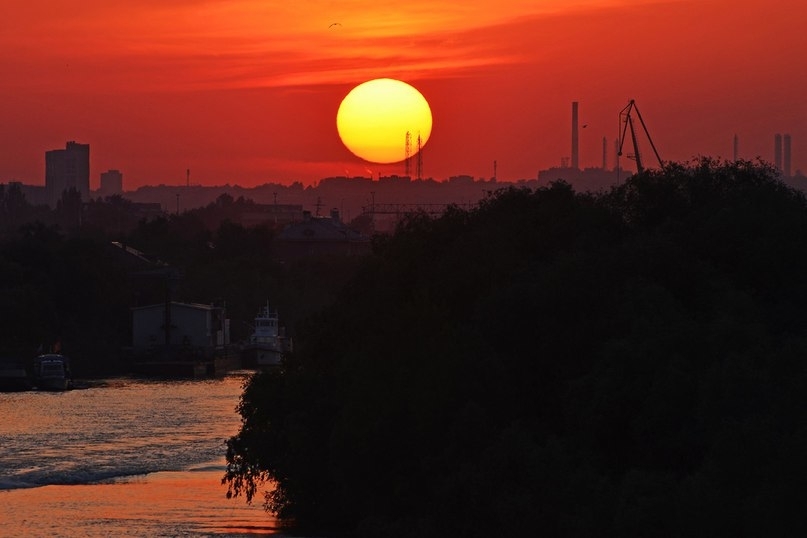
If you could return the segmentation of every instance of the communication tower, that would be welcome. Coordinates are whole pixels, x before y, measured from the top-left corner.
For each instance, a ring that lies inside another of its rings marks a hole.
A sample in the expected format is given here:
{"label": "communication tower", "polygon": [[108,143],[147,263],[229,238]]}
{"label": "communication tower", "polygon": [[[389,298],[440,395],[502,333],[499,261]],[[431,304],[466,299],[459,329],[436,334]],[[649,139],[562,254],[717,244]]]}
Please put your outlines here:
{"label": "communication tower", "polygon": [[422,165],[423,167],[422,158],[422,141],[420,133],[418,133],[417,142],[417,179],[420,180],[422,179]]}
{"label": "communication tower", "polygon": [[410,169],[411,147],[411,133],[407,130],[405,137],[405,160],[404,158],[405,164],[405,177],[410,177]]}
{"label": "communication tower", "polygon": [[608,151],[607,142],[607,138],[603,136],[602,143],[602,169],[605,170],[607,169],[607,155]]}

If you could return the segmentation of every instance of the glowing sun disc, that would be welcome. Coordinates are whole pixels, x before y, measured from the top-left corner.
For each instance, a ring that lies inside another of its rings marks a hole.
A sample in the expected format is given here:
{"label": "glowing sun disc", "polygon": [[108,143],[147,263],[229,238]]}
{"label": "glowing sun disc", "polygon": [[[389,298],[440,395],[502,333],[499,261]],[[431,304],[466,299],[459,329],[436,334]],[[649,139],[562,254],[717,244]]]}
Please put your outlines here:
{"label": "glowing sun disc", "polygon": [[410,133],[411,147],[410,155],[416,154],[419,135],[421,149],[430,137],[432,126],[432,114],[428,103],[421,93],[409,84],[393,79],[383,78],[366,81],[352,89],[343,100],[338,110],[336,120],[338,133],[344,145],[355,155],[365,160],[376,163],[392,163],[404,160],[406,156],[406,133]]}

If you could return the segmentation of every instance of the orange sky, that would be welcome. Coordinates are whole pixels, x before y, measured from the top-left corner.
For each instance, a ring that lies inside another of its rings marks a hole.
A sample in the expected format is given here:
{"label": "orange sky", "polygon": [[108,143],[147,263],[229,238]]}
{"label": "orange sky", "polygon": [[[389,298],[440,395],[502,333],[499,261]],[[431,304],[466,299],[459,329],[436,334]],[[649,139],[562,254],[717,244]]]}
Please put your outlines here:
{"label": "orange sky", "polygon": [[113,167],[122,170],[126,191],[143,184],[184,184],[186,167],[191,169],[191,182],[205,185],[313,182],[327,176],[404,173],[403,165],[374,165],[360,161],[341,145],[334,120],[340,101],[354,85],[376,77],[399,78],[417,87],[430,103],[434,117],[433,135],[423,154],[424,175],[440,180],[456,174],[491,177],[496,159],[500,181],[530,178],[570,155],[571,101],[580,102],[581,166],[600,166],[603,135],[612,147],[618,129],[618,111],[635,98],[663,160],[686,160],[699,155],[732,157],[732,136],[739,135],[740,157],[773,160],[774,133],[792,134],[794,169],[807,169],[807,71],[806,4],[799,0],[469,0],[461,3],[417,0],[308,0],[299,3],[268,0],[4,0],[0,37],[0,180],[44,184],[44,152],[73,140],[91,145],[91,188],[97,188],[100,173]]}

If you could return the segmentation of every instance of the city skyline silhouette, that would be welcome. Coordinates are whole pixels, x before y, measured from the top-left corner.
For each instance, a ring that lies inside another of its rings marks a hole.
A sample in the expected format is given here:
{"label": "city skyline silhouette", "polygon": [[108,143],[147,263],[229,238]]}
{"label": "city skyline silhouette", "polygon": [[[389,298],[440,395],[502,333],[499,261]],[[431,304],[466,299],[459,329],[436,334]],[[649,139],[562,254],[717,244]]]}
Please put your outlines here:
{"label": "city skyline silhouette", "polygon": [[125,5],[92,2],[68,7],[53,0],[33,4],[13,3],[5,13],[10,27],[0,38],[5,53],[0,60],[6,82],[0,90],[4,107],[0,181],[36,182],[43,178],[44,152],[72,140],[92,144],[92,182],[105,170],[120,169],[130,185],[183,183],[188,168],[194,183],[256,185],[268,182],[313,184],[322,177],[403,174],[403,165],[373,166],[354,157],[339,140],[334,119],[341,99],[357,84],[378,77],[396,78],[415,85],[427,99],[434,114],[434,133],[423,153],[424,176],[439,179],[461,174],[490,178],[496,161],[499,180],[535,177],[538,170],[557,166],[569,156],[569,102],[580,102],[580,167],[599,166],[603,136],[612,144],[617,135],[618,113],[631,98],[639,103],[664,160],[683,161],[702,155],[732,159],[736,134],[741,158],[773,160],[771,139],[777,133],[792,134],[793,170],[804,169],[806,108],[807,76],[797,67],[807,48],[800,36],[801,7],[785,3],[674,0],[670,2],[594,0],[573,7],[564,2],[482,1],[463,7],[420,1],[406,3],[370,2],[335,8],[331,3],[312,3],[280,10],[271,3],[182,1]]}

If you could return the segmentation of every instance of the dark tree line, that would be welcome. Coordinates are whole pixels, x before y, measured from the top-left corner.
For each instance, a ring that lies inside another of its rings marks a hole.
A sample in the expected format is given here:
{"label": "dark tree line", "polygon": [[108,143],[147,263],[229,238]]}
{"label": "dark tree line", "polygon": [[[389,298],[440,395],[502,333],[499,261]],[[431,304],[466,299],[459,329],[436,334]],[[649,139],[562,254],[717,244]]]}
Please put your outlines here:
{"label": "dark tree line", "polygon": [[92,371],[110,371],[117,367],[116,358],[122,345],[126,345],[129,332],[128,308],[130,296],[125,268],[116,262],[106,244],[90,238],[64,235],[54,228],[38,222],[21,227],[16,238],[0,242],[0,302],[3,306],[0,316],[4,336],[0,349],[0,357],[27,360],[42,352],[61,351],[75,357],[76,372],[82,375]]}
{"label": "dark tree line", "polygon": [[436,219],[418,215],[403,223],[394,235],[381,240],[333,305],[298,328],[295,351],[281,371],[256,375],[246,384],[239,408],[243,421],[240,432],[228,441],[226,477],[231,493],[251,499],[267,488],[266,506],[297,527],[362,536],[803,536],[807,531],[804,510],[807,480],[807,368],[807,202],[802,194],[784,185],[769,166],[747,162],[725,163],[704,159],[688,165],[672,164],[600,193],[577,193],[562,181],[545,188],[500,190],[471,212],[455,209]]}
{"label": "dark tree line", "polygon": [[269,301],[278,309],[281,323],[292,333],[297,321],[317,312],[333,301],[337,292],[353,273],[358,263],[357,259],[338,256],[315,256],[290,262],[277,259],[274,243],[278,230],[269,224],[247,227],[233,221],[238,214],[254,205],[251,201],[223,195],[208,206],[142,223],[124,238],[127,244],[144,251],[149,258],[181,268],[184,276],[175,293],[176,300],[207,303],[214,302],[225,303],[229,317],[233,320],[231,327],[233,341],[245,338],[252,332],[250,326],[259,308]]}
{"label": "dark tree line", "polygon": [[[251,201],[223,196],[207,206],[176,215],[136,220],[129,201],[117,196],[91,201],[82,207],[75,191],[66,193],[55,209],[28,205],[18,185],[0,186],[0,321],[5,336],[0,344],[0,360],[17,362],[32,359],[37,353],[58,349],[70,356],[76,376],[104,375],[127,372],[121,349],[131,345],[131,308],[165,301],[165,282],[159,278],[144,276],[144,272],[167,265],[178,269],[183,278],[171,284],[171,299],[178,301],[224,304],[231,322],[231,340],[235,342],[246,337],[258,308],[269,299],[282,315],[281,319],[292,336],[295,322],[333,301],[336,292],[353,272],[358,261],[346,258],[311,258],[288,264],[279,263],[274,254],[275,229],[265,226],[245,227],[232,221],[238,213],[254,205]],[[140,250],[145,259],[129,255],[112,243]]]}

